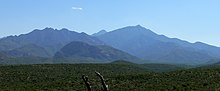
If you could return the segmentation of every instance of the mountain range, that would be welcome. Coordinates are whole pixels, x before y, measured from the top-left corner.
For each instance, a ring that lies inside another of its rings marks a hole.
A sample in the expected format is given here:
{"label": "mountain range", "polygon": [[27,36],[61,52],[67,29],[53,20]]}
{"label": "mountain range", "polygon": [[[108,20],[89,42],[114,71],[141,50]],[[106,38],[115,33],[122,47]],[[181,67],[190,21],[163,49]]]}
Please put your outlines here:
{"label": "mountain range", "polygon": [[18,36],[10,36],[0,39],[0,51],[9,51],[28,45],[35,45],[44,48],[48,53],[51,58],[52,56],[64,46],[69,43],[73,41],[81,41],[94,45],[101,45],[104,43],[95,37],[88,35],[85,33],[79,33],[72,31],[70,31],[64,28],[64,29],[59,30],[51,28],[46,28],[42,30],[39,30],[37,29],[27,34],[22,34]]}
{"label": "mountain range", "polygon": [[[70,58],[100,60],[107,61],[105,60],[111,61],[120,59],[125,60],[134,60],[131,62],[140,63],[146,63],[150,62],[157,63],[182,64],[200,64],[209,62],[212,60],[220,59],[220,48],[215,46],[210,45],[200,42],[192,43],[182,40],[175,38],[170,38],[163,35],[159,35],[150,30],[143,27],[139,25],[135,26],[129,26],[108,32],[104,30],[91,35],[82,32],[82,33],[75,32],[64,28],[60,30],[55,29],[51,28],[46,28],[42,30],[36,29],[31,32],[26,34],[22,34],[18,36],[11,36],[5,37],[0,39],[0,52],[2,55],[0,61],[1,62],[5,61],[2,59],[9,57],[40,57],[56,59],[59,58]],[[3,56],[7,55],[7,57]]]}
{"label": "mountain range", "polygon": [[118,49],[122,50],[145,60],[150,60],[153,62],[166,63],[170,63],[191,64],[195,64],[204,63],[212,59],[216,59],[220,58],[220,48],[203,43],[200,42],[192,43],[175,38],[170,38],[163,35],[159,35],[155,33],[150,30],[143,27],[139,25],[135,26],[130,26],[114,30],[97,36],[100,40],[104,41],[106,44]]}

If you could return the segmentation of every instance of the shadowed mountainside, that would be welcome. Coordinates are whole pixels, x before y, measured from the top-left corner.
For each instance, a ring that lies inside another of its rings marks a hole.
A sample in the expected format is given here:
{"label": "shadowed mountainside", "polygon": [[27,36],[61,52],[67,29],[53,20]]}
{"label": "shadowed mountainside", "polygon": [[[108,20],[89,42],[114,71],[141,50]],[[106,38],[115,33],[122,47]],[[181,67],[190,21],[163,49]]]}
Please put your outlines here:
{"label": "shadowed mountainside", "polygon": [[135,61],[139,60],[139,59],[129,54],[124,52],[108,46],[104,45],[90,45],[86,43],[77,41],[75,41],[68,44],[62,48],[61,49],[61,50],[56,53],[54,57],[57,58],[71,58],[80,59],[97,60],[107,61],[122,60],[129,60],[133,62],[138,63]]}

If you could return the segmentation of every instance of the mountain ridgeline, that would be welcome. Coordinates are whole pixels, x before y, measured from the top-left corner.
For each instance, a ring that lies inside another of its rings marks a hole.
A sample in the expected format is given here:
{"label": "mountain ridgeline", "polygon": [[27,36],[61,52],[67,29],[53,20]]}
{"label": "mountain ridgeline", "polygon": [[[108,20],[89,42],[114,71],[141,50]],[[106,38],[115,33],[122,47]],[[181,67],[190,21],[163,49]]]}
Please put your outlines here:
{"label": "mountain ridgeline", "polygon": [[[163,35],[159,35],[139,25],[136,26],[130,26],[118,29],[108,32],[102,30],[99,32],[92,35],[89,35],[85,33],[80,33],[64,29],[59,30],[51,28],[46,28],[42,30],[37,29],[31,32],[26,34],[22,34],[18,36],[11,36],[5,37],[0,39],[0,60],[1,64],[7,63],[11,64],[9,60],[12,60],[14,63],[16,58],[29,57],[27,58],[35,57],[33,58],[40,57],[40,59],[49,58],[43,61],[45,63],[53,63],[53,59],[60,59],[59,62],[63,63],[64,59],[70,59],[64,63],[74,63],[71,59],[82,60],[87,60],[86,62],[90,63],[90,60],[100,60],[97,62],[110,62],[116,60],[127,60],[136,63],[157,63],[180,64],[194,64],[215,63],[211,61],[220,59],[220,48],[200,42],[192,43],[175,38],[170,38]],[[41,63],[42,59],[38,62]],[[34,63],[37,63],[36,59]],[[31,63],[31,61],[27,63]]]}
{"label": "mountain ridgeline", "polygon": [[3,51],[8,51],[16,49],[20,47],[22,47],[28,45],[35,45],[43,48],[49,53],[50,57],[54,57],[52,56],[58,51],[64,46],[69,43],[73,41],[82,41],[86,43],[88,43],[94,45],[101,45],[104,43],[95,37],[90,36],[84,33],[79,33],[72,31],[66,30],[68,29],[63,29],[59,30],[51,28],[46,28],[42,30],[39,30],[37,29],[27,34],[23,34],[18,36],[11,36],[3,38],[0,41],[0,50]]}
{"label": "mountain ridgeline", "polygon": [[220,58],[220,48],[206,44],[200,42],[192,43],[175,38],[169,38],[163,35],[159,35],[155,33],[150,30],[143,27],[139,25],[135,26],[130,26],[111,31],[112,32],[105,33],[101,35],[97,36],[100,40],[104,41],[106,44],[118,49],[122,50],[145,60],[150,60],[153,62],[163,63],[186,64],[198,64],[205,63],[212,59],[216,59]]}

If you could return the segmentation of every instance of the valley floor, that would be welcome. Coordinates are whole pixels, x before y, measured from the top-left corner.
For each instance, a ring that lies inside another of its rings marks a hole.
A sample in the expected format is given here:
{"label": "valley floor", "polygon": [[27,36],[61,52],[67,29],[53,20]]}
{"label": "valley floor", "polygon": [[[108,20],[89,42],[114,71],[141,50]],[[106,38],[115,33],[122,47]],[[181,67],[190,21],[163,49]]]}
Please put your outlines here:
{"label": "valley floor", "polygon": [[155,66],[143,65],[149,67],[144,67],[136,64],[116,63],[111,63],[109,64],[52,64],[30,65],[16,65],[0,66],[0,85],[1,91],[32,91],[37,90],[42,91],[40,90],[57,91],[87,91],[84,83],[80,76],[84,75],[88,75],[89,81],[91,83],[93,91],[101,91],[101,84],[99,79],[94,72],[97,71],[101,73],[104,77],[111,91],[176,91],[174,90],[181,91],[187,91],[191,90],[200,91],[220,91],[220,66],[214,67],[204,67],[189,69],[179,69],[175,71],[161,72],[153,72],[156,67],[159,71],[158,66],[161,66],[161,69],[163,69],[161,65],[153,65]]}

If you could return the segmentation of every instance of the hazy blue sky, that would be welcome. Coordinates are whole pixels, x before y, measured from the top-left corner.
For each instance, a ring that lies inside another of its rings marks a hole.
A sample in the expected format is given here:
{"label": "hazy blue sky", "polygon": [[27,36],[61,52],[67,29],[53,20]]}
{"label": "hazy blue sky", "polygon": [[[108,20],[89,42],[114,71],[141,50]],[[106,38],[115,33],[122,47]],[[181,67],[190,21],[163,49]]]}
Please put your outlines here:
{"label": "hazy blue sky", "polygon": [[17,34],[26,33],[30,32],[34,29],[42,29],[46,27],[61,28],[66,28],[80,32],[84,31],[89,34],[96,32],[103,29],[110,31],[119,28],[131,25],[137,25],[139,24],[159,34],[163,34],[169,37],[174,37],[189,41],[191,42],[200,41],[214,45],[220,46],[220,29],[219,31],[220,23],[220,0],[0,0],[0,37]]}

